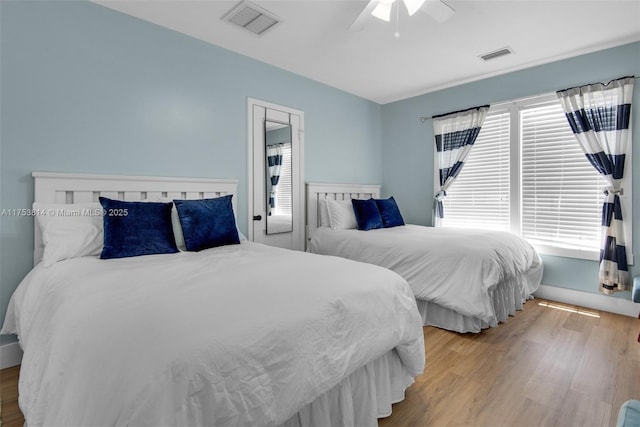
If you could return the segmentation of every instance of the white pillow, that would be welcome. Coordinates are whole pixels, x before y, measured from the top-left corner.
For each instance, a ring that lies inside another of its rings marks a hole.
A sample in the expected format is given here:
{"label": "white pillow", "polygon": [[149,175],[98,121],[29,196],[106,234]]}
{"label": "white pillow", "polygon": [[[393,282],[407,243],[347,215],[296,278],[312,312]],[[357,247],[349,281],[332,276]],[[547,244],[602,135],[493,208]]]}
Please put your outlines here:
{"label": "white pillow", "polygon": [[351,200],[338,201],[331,199],[327,199],[327,207],[330,224],[332,229],[353,229],[357,228],[357,223]]}
{"label": "white pillow", "polygon": [[[186,245],[183,232],[178,213],[174,202],[172,207],[171,216],[172,227],[177,248],[181,251],[186,251]],[[173,199],[165,197],[156,197],[158,198],[147,199],[143,201],[148,202],[161,202],[165,203],[169,202],[173,203]],[[238,230],[239,241],[247,240],[247,238]]]}
{"label": "white pillow", "polygon": [[319,201],[320,219],[320,224],[318,224],[322,227],[329,227],[331,226],[327,205],[327,200],[325,199],[320,199]]}
{"label": "white pillow", "polygon": [[95,256],[101,253],[103,245],[103,211],[100,203],[60,204],[49,204],[34,202],[33,206],[34,214],[42,232],[42,239],[44,246],[42,261],[44,266],[49,266],[61,260],[87,256]]}

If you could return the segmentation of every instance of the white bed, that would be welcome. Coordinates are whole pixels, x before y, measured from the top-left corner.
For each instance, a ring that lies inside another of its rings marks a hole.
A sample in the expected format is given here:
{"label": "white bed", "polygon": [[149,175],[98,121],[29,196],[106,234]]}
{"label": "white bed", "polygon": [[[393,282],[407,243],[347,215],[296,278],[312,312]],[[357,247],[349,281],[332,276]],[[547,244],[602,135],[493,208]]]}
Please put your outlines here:
{"label": "white bed", "polygon": [[494,327],[522,308],[524,302],[539,286],[543,269],[541,260],[534,248],[523,239],[511,233],[476,230],[461,230],[410,225],[362,231],[355,229],[333,229],[327,226],[321,226],[321,210],[320,201],[328,198],[338,200],[379,198],[379,186],[372,186],[336,184],[307,184],[308,220],[308,251],[312,253],[337,256],[382,266],[398,273],[406,279],[412,288],[424,324],[459,332],[477,332],[489,327]]}
{"label": "white bed", "polygon": [[[404,391],[424,369],[424,345],[421,324],[410,287],[399,275],[381,268],[334,257],[323,257],[245,242],[198,251],[102,260],[93,255],[67,259],[46,267],[39,263],[21,283],[11,299],[1,333],[17,333],[24,352],[19,383],[19,403],[28,425],[229,425],[276,426],[377,425],[377,418],[391,414],[391,404],[404,398]],[[235,193],[235,182],[225,181],[44,174],[34,174],[36,182],[35,201],[75,203],[107,194],[118,199],[140,200],[158,192],[161,197],[206,198]],[[36,236],[34,260],[43,254]]]}

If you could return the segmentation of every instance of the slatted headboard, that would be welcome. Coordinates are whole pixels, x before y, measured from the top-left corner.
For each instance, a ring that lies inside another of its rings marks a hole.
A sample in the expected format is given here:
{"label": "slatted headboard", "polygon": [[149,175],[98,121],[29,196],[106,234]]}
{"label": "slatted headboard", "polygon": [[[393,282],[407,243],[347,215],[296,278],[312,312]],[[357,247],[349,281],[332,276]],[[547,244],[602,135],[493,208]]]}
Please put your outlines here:
{"label": "slatted headboard", "polygon": [[343,200],[376,198],[380,198],[380,185],[356,184],[338,184],[316,183],[307,183],[307,242],[320,224],[319,201],[325,199]]}
{"label": "slatted headboard", "polygon": [[[194,199],[211,198],[226,195],[235,195],[232,199],[234,213],[237,212],[236,204],[237,200],[237,179],[179,178],[136,176],[106,175],[33,172],[34,184],[34,202],[68,204],[91,202],[97,202],[100,196],[127,201],[154,200],[163,197],[171,199]],[[44,249],[41,232],[38,221],[34,220],[34,265],[40,261]]]}

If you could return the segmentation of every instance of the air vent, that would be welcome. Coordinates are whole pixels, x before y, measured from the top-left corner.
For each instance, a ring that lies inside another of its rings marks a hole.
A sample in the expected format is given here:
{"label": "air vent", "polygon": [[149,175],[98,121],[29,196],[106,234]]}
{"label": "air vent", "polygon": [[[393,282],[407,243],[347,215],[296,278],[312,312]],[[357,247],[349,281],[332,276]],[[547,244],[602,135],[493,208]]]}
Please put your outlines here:
{"label": "air vent", "polygon": [[491,60],[499,57],[511,54],[514,52],[512,48],[508,47],[507,47],[485,54],[481,55],[480,58],[485,61]]}
{"label": "air vent", "polygon": [[269,12],[254,4],[247,1],[243,1],[235,7],[226,15],[222,19],[231,23],[239,26],[244,29],[260,36],[280,22],[278,18]]}

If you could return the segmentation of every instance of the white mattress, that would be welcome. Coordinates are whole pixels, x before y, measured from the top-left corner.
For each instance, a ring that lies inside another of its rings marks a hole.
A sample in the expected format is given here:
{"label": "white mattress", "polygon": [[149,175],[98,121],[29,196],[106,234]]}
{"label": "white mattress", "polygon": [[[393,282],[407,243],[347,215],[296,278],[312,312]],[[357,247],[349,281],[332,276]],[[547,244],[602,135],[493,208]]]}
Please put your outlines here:
{"label": "white mattress", "polygon": [[[426,304],[420,305],[425,324],[432,324],[461,332],[476,331],[480,328],[493,327],[522,306],[522,302],[538,288],[542,275],[542,262],[534,248],[523,239],[511,233],[480,230],[439,228],[408,225],[397,227],[365,231],[353,230],[335,230],[325,227],[318,228],[312,238],[308,250],[313,253],[338,256],[386,267],[398,273],[408,281],[418,301],[425,301],[447,310],[439,324],[427,321]],[[449,326],[447,319],[451,311],[469,319],[454,320],[463,326]],[[473,325],[467,327],[470,318]]]}
{"label": "white mattress", "polygon": [[[303,411],[327,393],[334,397],[354,373],[366,371],[377,363],[391,363],[389,353],[399,361],[393,369],[403,374],[394,387],[404,387],[424,369],[424,345],[420,319],[410,287],[399,275],[384,269],[333,257],[322,257],[245,242],[205,251],[107,260],[86,257],[63,261],[46,268],[38,265],[22,282],[11,299],[2,333],[17,333],[24,351],[19,387],[19,403],[28,425],[276,425],[300,422]],[[368,375],[369,381],[382,381],[380,377]]]}

